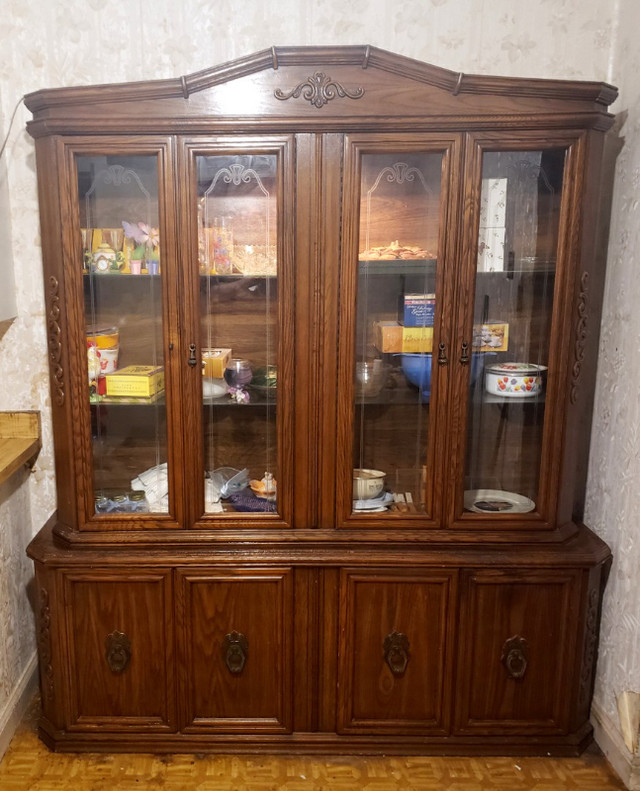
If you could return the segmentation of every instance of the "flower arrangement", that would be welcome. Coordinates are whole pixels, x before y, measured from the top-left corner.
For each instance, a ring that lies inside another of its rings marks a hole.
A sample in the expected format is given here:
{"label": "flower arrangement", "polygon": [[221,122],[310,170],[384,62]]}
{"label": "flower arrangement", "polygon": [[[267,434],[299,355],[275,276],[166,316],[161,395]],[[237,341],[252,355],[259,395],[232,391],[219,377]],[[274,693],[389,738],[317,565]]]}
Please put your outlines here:
{"label": "flower arrangement", "polygon": [[240,386],[231,386],[228,390],[228,394],[230,395],[232,400],[236,401],[238,404],[249,403],[250,401],[250,394],[244,387]]}
{"label": "flower arrangement", "polygon": [[159,261],[159,228],[153,228],[142,222],[134,224],[122,220],[125,237],[133,241],[136,245],[131,254],[131,260],[146,260]]}

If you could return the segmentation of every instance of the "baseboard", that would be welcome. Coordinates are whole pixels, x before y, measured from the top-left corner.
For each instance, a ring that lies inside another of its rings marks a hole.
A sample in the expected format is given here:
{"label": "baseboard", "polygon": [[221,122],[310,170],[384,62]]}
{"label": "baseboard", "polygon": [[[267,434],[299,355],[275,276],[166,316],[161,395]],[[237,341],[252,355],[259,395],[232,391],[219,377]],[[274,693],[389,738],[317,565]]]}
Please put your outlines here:
{"label": "baseboard", "polygon": [[34,696],[38,683],[38,667],[37,654],[34,653],[6,704],[4,708],[0,713],[0,761],[9,745],[17,728]]}
{"label": "baseboard", "polygon": [[596,742],[617,774],[618,774],[629,791],[640,791],[640,755],[632,755],[624,742],[619,729],[609,716],[594,701],[591,710],[591,720],[594,730],[594,737]]}

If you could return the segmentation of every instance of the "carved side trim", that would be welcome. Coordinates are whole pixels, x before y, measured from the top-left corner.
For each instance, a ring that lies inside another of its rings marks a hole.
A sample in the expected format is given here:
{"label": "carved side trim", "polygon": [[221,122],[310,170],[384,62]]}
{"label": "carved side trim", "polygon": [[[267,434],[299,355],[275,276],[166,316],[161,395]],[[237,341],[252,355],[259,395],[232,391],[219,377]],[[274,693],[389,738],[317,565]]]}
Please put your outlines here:
{"label": "carved side trim", "polygon": [[585,353],[585,348],[587,336],[588,308],[589,284],[589,276],[588,272],[584,272],[581,278],[579,299],[577,309],[578,318],[576,324],[574,354],[574,361],[572,369],[572,379],[570,393],[570,403],[575,404],[577,400],[579,391],[579,380]]}
{"label": "carved side trim", "polygon": [[599,591],[596,586],[590,590],[586,620],[586,629],[584,649],[582,665],[580,676],[579,701],[581,707],[588,705],[588,700],[590,695],[596,654],[599,599]]}
{"label": "carved side trim", "polygon": [[292,98],[298,98],[301,96],[319,109],[336,97],[345,97],[356,100],[363,97],[365,92],[363,87],[357,87],[350,90],[345,88],[339,83],[333,80],[323,72],[316,72],[287,93],[277,88],[274,93],[275,98],[282,101]]}
{"label": "carved side trim", "polygon": [[41,671],[42,687],[42,691],[45,701],[49,702],[53,699],[54,687],[54,676],[52,664],[51,630],[51,617],[48,591],[44,588],[40,588],[39,626],[38,637],[39,656]]}
{"label": "carved side trim", "polygon": [[48,341],[51,371],[55,402],[59,406],[63,406],[65,398],[64,369],[61,364],[62,350],[60,320],[60,309],[59,282],[55,276],[49,276],[49,291],[48,296],[49,300],[48,323]]}

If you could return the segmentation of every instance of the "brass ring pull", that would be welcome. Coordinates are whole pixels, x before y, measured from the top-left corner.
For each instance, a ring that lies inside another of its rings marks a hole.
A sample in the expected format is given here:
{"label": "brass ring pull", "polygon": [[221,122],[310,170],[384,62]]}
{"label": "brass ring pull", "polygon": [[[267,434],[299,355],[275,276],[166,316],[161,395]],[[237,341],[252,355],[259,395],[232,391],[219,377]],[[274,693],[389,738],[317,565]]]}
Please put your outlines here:
{"label": "brass ring pull", "polygon": [[131,642],[126,634],[116,630],[107,636],[105,641],[106,651],[105,655],[108,666],[113,673],[122,673],[127,667],[130,661],[132,652],[131,647]]}
{"label": "brass ring pull", "polygon": [[501,661],[506,670],[509,677],[516,680],[522,679],[525,675],[528,666],[529,648],[527,641],[523,638],[519,636],[515,636],[505,641],[502,651]]}
{"label": "brass ring pull", "polygon": [[233,631],[225,636],[222,646],[226,665],[229,672],[235,675],[242,673],[248,657],[248,640],[244,634]]}
{"label": "brass ring pull", "polygon": [[394,676],[401,677],[405,673],[409,659],[409,641],[407,635],[397,632],[392,632],[384,639],[384,657],[386,662]]}

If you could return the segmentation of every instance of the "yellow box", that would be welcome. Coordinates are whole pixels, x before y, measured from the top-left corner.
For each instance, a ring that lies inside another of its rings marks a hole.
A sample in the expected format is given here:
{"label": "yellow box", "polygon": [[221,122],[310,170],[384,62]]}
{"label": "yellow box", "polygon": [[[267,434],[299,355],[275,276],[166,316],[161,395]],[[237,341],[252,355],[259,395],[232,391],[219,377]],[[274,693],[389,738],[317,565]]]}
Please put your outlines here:
{"label": "yellow box", "polygon": [[432,352],[433,342],[433,327],[402,327],[402,347],[401,351],[404,353],[428,353]]}
{"label": "yellow box", "polygon": [[224,372],[231,357],[232,350],[227,348],[204,348],[202,351],[202,363],[203,375],[210,378],[223,378]]}
{"label": "yellow box", "polygon": [[508,339],[509,327],[508,323],[502,322],[488,322],[478,325],[474,325],[473,334],[473,352],[488,352],[490,351],[499,352],[508,351]]}
{"label": "yellow box", "polygon": [[396,321],[379,321],[374,323],[374,343],[379,352],[386,353],[400,353],[402,350],[402,326]]}
{"label": "yellow box", "polygon": [[121,396],[149,398],[164,389],[165,382],[164,367],[131,365],[118,370],[106,376],[106,396]]}

